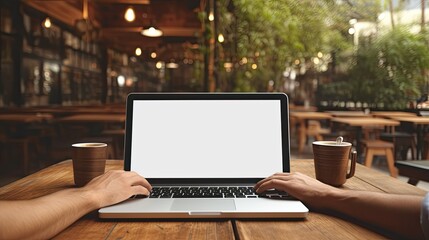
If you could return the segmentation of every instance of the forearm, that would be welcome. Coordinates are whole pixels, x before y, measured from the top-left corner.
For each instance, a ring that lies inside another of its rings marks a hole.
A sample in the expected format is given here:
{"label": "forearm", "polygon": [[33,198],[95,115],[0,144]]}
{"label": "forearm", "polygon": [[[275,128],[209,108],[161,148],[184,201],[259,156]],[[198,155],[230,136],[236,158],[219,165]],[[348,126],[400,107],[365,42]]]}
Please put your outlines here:
{"label": "forearm", "polygon": [[24,239],[28,238],[37,239],[46,239],[54,236],[59,232],[87,213],[97,208],[97,206],[90,194],[80,189],[67,189],[50,195],[35,199],[18,201],[4,201],[0,202],[1,215],[0,216],[0,239]]}
{"label": "forearm", "polygon": [[371,224],[373,226],[389,230],[404,237],[411,238],[423,238],[423,233],[420,224],[420,210],[423,197],[418,196],[398,195],[360,191],[346,191],[335,191],[332,197],[331,205],[328,201],[327,210],[335,211],[352,217],[363,222]]}

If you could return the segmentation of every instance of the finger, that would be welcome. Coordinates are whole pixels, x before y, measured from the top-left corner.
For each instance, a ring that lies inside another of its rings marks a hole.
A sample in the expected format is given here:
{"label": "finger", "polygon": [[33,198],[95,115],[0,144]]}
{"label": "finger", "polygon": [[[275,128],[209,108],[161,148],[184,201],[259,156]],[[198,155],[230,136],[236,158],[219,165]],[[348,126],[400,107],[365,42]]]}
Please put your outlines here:
{"label": "finger", "polygon": [[131,189],[132,193],[131,196],[136,195],[143,195],[148,196],[150,195],[150,191],[146,188],[140,185],[135,185],[137,186],[132,186]]}
{"label": "finger", "polygon": [[289,180],[290,182],[291,178],[288,176],[277,176],[279,177],[275,177],[268,179],[260,184],[256,189],[256,192],[260,193],[273,188],[279,190],[285,191],[285,185],[286,187]]}
{"label": "finger", "polygon": [[258,182],[254,187],[256,189],[262,184],[266,182],[271,180],[272,179],[285,176],[289,176],[289,173],[276,173]]}
{"label": "finger", "polygon": [[152,190],[152,186],[150,184],[145,178],[141,176],[136,173],[134,173],[128,178],[126,179],[130,182],[128,183],[133,186],[140,185],[144,187],[150,191]]}

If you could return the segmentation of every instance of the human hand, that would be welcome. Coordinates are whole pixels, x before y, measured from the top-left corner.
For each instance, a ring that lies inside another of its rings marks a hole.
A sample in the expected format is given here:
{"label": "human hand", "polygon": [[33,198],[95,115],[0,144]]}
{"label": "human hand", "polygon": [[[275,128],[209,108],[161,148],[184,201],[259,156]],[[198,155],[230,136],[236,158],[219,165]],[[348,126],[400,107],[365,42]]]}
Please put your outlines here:
{"label": "human hand", "polygon": [[295,173],[277,173],[258,182],[254,187],[257,193],[261,193],[265,191],[270,189],[274,189],[287,192],[291,195],[302,201],[309,207],[315,209],[322,209],[327,208],[331,201],[330,200],[332,195],[336,192],[340,190],[331,186],[325,184],[315,179],[301,173],[297,172]]}
{"label": "human hand", "polygon": [[125,200],[134,195],[149,195],[152,188],[151,186],[145,178],[134,172],[130,171],[119,170],[109,171],[102,175],[95,178],[81,189],[91,195],[98,209],[99,208],[117,203]]}

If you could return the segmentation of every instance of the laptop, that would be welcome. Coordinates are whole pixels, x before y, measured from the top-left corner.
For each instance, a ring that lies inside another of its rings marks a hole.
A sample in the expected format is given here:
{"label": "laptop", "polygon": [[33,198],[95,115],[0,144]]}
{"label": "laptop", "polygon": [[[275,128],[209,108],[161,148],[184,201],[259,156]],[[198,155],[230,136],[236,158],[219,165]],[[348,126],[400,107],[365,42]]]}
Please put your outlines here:
{"label": "laptop", "polygon": [[124,170],[134,171],[145,177],[153,187],[151,195],[145,198],[135,197],[115,205],[99,209],[99,218],[142,218],[147,219],[176,218],[305,218],[309,210],[299,201],[282,192],[272,191],[257,196],[252,187],[260,180],[277,172],[290,172],[290,159],[288,97],[282,93],[131,93],[127,98]]}

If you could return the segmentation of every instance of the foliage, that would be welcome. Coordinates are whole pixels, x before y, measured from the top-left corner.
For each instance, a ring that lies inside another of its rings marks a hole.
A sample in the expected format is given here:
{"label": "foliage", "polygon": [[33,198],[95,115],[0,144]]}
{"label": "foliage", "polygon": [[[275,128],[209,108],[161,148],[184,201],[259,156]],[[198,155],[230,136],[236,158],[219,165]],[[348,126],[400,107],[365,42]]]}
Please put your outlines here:
{"label": "foliage", "polygon": [[371,44],[360,46],[356,57],[356,61],[350,70],[350,90],[351,100],[365,102],[373,106],[380,106],[380,104],[386,108],[405,108],[408,102],[417,98],[421,93],[420,91],[424,83],[423,70],[429,66],[429,48],[423,35],[419,34],[413,34],[402,28],[396,28],[377,39]]}
{"label": "foliage", "polygon": [[[236,58],[230,60],[237,62],[244,57],[248,59],[248,63],[235,69],[236,82],[235,91],[251,90],[256,91],[265,91],[268,80],[274,80],[278,85],[286,67],[293,65],[295,60],[299,58],[303,65],[319,52],[328,53],[332,51],[340,51],[349,47],[347,36],[348,24],[338,24],[339,18],[343,22],[346,17],[335,2],[328,0],[321,1],[305,0],[298,1],[294,0],[233,0],[236,29],[229,32],[234,35],[232,41],[236,42]],[[257,70],[250,68],[253,63],[257,64]],[[332,14],[332,9],[337,9],[336,14]]]}

